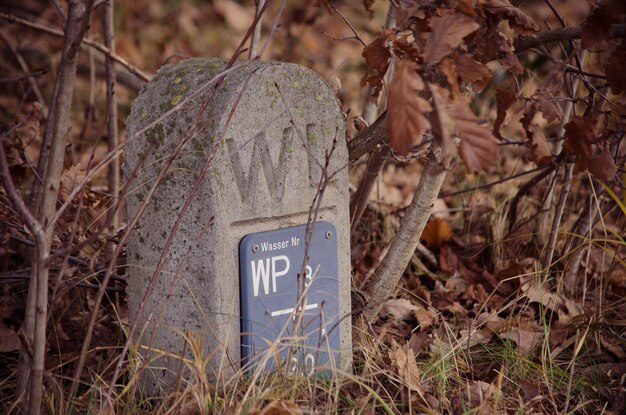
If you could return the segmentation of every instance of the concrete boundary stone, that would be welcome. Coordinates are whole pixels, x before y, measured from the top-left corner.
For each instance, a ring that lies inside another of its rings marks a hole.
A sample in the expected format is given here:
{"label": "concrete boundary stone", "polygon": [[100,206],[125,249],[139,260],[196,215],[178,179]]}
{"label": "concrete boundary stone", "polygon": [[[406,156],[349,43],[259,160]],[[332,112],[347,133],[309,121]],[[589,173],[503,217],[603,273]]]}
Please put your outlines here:
{"label": "concrete boundary stone", "polygon": [[[162,67],[152,81],[146,84],[133,105],[127,124],[127,135],[130,139],[125,148],[124,174],[128,178],[137,171],[126,198],[128,219],[134,217],[147,196],[151,186],[178,146],[184,143],[128,241],[128,294],[130,322],[136,317],[143,297],[150,286],[158,263],[163,256],[163,267],[140,319],[140,330],[132,341],[180,356],[185,348],[184,335],[191,333],[203,343],[203,356],[211,356],[207,369],[209,379],[234,373],[240,366],[239,243],[248,234],[306,224],[310,207],[317,191],[326,155],[337,141],[327,170],[335,174],[326,189],[319,212],[319,220],[331,223],[337,231],[339,317],[350,315],[350,262],[347,164],[348,160],[343,117],[336,98],[323,79],[308,69],[295,64],[245,61],[235,65],[220,82],[211,82],[223,72],[226,61],[202,58],[186,60]],[[149,364],[148,388],[168,388],[179,373],[188,372],[176,359],[160,358]],[[351,363],[351,319],[347,317],[340,321],[340,366],[347,370]],[[200,181],[167,251],[165,246],[207,159],[211,159],[206,174]],[[145,131],[146,127],[174,108],[178,109]],[[140,353],[144,359],[153,359],[144,349]]]}

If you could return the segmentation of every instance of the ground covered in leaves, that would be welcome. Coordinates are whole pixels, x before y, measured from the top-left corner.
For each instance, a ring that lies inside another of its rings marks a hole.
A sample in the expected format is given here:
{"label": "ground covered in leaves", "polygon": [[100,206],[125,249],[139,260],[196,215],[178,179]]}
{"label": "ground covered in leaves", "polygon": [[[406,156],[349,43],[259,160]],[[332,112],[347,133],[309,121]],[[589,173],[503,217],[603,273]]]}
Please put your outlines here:
{"label": "ground covered in leaves", "polygon": [[[531,181],[550,161],[549,146],[560,126],[563,83],[566,72],[562,62],[546,63],[546,55],[532,53],[520,60],[500,50],[503,66],[522,70],[515,88],[522,101],[478,76],[473,106],[481,121],[497,125],[500,155],[489,173],[468,173],[460,161],[453,164],[416,251],[392,299],[385,302],[378,321],[368,325],[354,309],[354,374],[341,381],[263,378],[255,386],[240,377],[213,390],[202,377],[179,394],[160,401],[146,401],[125,391],[112,409],[97,392],[110,381],[128,320],[124,290],[127,277],[121,257],[99,314],[79,393],[71,405],[63,401],[93,308],[95,294],[109,259],[107,247],[123,229],[106,230],[106,176],[97,176],[74,198],[57,225],[52,262],[46,384],[49,408],[78,413],[137,413],[150,412],[199,413],[199,407],[214,413],[233,413],[244,396],[251,403],[244,409],[256,414],[345,413],[622,413],[626,412],[625,267],[626,193],[607,192],[597,177],[613,176],[623,191],[624,145],[617,146],[617,163],[607,161],[609,147],[592,149],[588,117],[573,116],[570,136],[581,136],[574,154],[589,154],[586,166],[577,166],[549,274],[543,261],[549,234],[551,205],[544,203],[552,185],[559,194],[563,172]],[[351,138],[357,133],[363,103],[361,82],[383,85],[349,23],[368,46],[385,36],[396,43],[400,38],[383,31],[387,3],[366,1],[369,11],[360,3],[336,2],[336,9],[288,3],[264,59],[302,63],[326,77],[342,101]],[[209,2],[143,1],[116,2],[117,54],[151,75],[163,64],[190,56],[218,56],[229,59],[253,19],[254,5],[227,0]],[[3,139],[14,181],[27,198],[44,121],[40,113],[50,97],[62,39],[45,31],[1,20],[0,123],[3,132],[17,123],[21,126]],[[393,154],[378,180],[362,219],[352,230],[353,283],[356,288],[364,285],[385,253],[415,190],[422,169],[418,151],[407,145],[408,156]],[[2,189],[0,193],[0,413],[11,408],[33,240],[12,210]],[[71,131],[59,203],[66,202],[75,185],[106,152],[103,130],[106,115],[101,55],[84,52],[80,57]],[[62,23],[53,6],[27,0],[0,4],[0,11],[59,30]],[[549,1],[526,1],[525,14],[510,18],[526,30],[559,26]],[[141,83],[135,76],[119,78],[120,131]],[[554,1],[571,27],[583,23],[591,10],[585,1]],[[367,156],[350,167],[353,191],[367,163]],[[37,89],[26,80],[18,55],[35,76]],[[615,80],[616,63],[608,59],[605,80]],[[585,235],[578,231],[590,211],[601,213],[586,225]],[[129,365],[122,381],[132,386],[135,369]],[[99,41],[99,19],[94,19],[90,36]],[[585,60],[588,71],[600,67],[599,60]],[[272,17],[264,19],[264,33],[272,29]]]}

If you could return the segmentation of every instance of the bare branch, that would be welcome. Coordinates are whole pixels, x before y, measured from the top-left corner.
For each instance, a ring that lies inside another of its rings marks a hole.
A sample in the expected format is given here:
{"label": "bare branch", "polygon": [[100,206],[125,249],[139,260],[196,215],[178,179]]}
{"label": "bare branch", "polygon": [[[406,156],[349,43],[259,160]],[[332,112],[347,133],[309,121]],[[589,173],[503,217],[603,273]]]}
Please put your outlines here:
{"label": "bare branch", "polygon": [[387,140],[388,132],[386,116],[386,112],[384,112],[376,121],[367,128],[362,131],[348,143],[349,158],[349,162],[354,162],[367,153],[374,150],[379,144]]}
{"label": "bare branch", "polygon": [[[113,151],[117,148],[119,143],[118,128],[117,102],[115,92],[115,64],[111,56],[105,55],[105,67],[107,98],[107,141],[109,153]],[[119,214],[116,207],[118,203],[120,188],[120,156],[113,158],[109,166],[108,177],[108,183],[110,198],[110,203],[113,208],[109,210],[108,225],[115,231],[119,224]],[[104,3],[104,8],[102,18],[103,31],[105,46],[108,47],[112,54],[115,54],[115,48],[113,0]]]}
{"label": "bare branch", "polygon": [[[582,34],[582,27],[570,27],[568,28],[560,28],[542,32],[533,37],[518,37],[514,42],[515,53],[520,53],[525,51],[545,44],[567,40],[580,39]],[[626,24],[613,24],[610,29],[612,38],[621,38],[626,37]]]}

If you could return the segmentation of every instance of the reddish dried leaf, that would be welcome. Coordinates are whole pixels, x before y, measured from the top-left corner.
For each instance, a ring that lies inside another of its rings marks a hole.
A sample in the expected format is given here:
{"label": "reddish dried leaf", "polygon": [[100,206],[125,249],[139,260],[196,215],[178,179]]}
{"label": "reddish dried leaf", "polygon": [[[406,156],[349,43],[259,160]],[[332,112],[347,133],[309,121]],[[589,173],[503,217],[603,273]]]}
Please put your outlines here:
{"label": "reddish dried leaf", "polygon": [[558,61],[551,65],[547,74],[542,81],[540,85],[537,90],[539,91],[546,92],[553,94],[559,94],[563,86],[564,77],[565,69],[567,65],[562,61]]}
{"label": "reddish dried leaf", "polygon": [[607,146],[604,146],[602,152],[597,156],[591,159],[588,167],[590,172],[598,179],[606,182],[612,180],[615,176],[617,172],[617,168]]}
{"label": "reddish dried leaf", "polygon": [[389,85],[388,104],[388,113],[387,117],[389,132],[389,143],[393,150],[399,154],[404,155],[408,154],[414,144],[420,141],[422,131],[430,127],[429,123],[423,114],[431,110],[430,103],[417,95],[424,87],[423,81],[416,71],[419,66],[411,61],[399,60],[395,66],[393,78]]}
{"label": "reddish dried leaf", "polygon": [[421,330],[425,330],[431,326],[434,321],[436,317],[435,312],[431,309],[419,308],[415,310],[414,314],[417,321]]}
{"label": "reddish dried leaf", "polygon": [[619,22],[620,18],[626,13],[626,2],[623,0],[607,0],[598,3],[600,4],[593,9],[582,27],[581,43],[584,48],[591,48],[599,46],[602,42],[607,41],[612,38],[612,24]]}
{"label": "reddish dried leaf", "polygon": [[490,130],[485,127],[478,124],[478,120],[470,108],[468,99],[462,99],[451,101],[449,114],[456,126],[461,140],[459,151],[460,156],[468,170],[479,170],[486,171],[497,156],[497,140],[493,135]]}
{"label": "reddish dried leaf", "polygon": [[391,59],[391,55],[390,51],[386,45],[387,41],[386,33],[384,33],[364,48],[362,55],[365,59],[367,66],[375,71],[373,75],[365,75],[361,81],[361,85],[364,86],[367,82],[373,87],[373,95],[378,96],[382,87],[383,79],[387,71]]}
{"label": "reddish dried leaf", "polygon": [[451,56],[454,60],[456,64],[456,71],[461,78],[467,82],[476,83],[479,89],[483,89],[491,79],[492,75],[490,69],[485,65],[475,60],[468,54],[460,54],[456,53]]}
{"label": "reddish dried leaf", "polygon": [[451,92],[452,97],[460,96],[460,90],[458,82],[458,76],[455,63],[451,58],[445,57],[439,65],[440,69],[446,77],[447,82]]}
{"label": "reddish dried leaf", "polygon": [[391,57],[390,51],[386,44],[388,40],[384,35],[377,38],[363,49],[362,55],[365,59],[367,65],[371,68],[384,75],[389,65]]}
{"label": "reddish dried leaf", "polygon": [[530,160],[534,162],[539,166],[548,166],[552,161],[552,153],[545,136],[544,129],[536,124],[532,124],[527,130],[527,134],[529,134],[529,143],[531,148],[530,153]]}
{"label": "reddish dried leaf", "polygon": [[387,316],[391,317],[393,321],[397,322],[404,321],[410,321],[415,319],[415,311],[421,308],[406,299],[400,298],[398,299],[388,299],[382,306],[380,312],[380,316]]}
{"label": "reddish dried leaf", "polygon": [[526,133],[530,150],[529,159],[541,166],[546,166],[552,162],[552,154],[546,139],[543,127],[539,123],[538,119],[542,117],[542,113],[537,111],[534,107],[531,111],[525,113],[524,116],[521,120],[522,125]]}
{"label": "reddish dried leaf", "polygon": [[454,253],[449,245],[443,245],[441,248],[438,259],[441,272],[447,275],[452,275],[458,271],[459,267],[459,259]]}
{"label": "reddish dried leaf", "polygon": [[293,402],[289,401],[281,400],[277,400],[269,403],[258,415],[302,415],[303,413],[299,406]]}
{"label": "reddish dried leaf", "polygon": [[596,118],[587,118],[580,116],[574,116],[565,126],[565,139],[563,148],[571,154],[576,155],[576,171],[581,171],[587,168],[593,155],[593,150],[592,145],[596,140],[594,130]]}
{"label": "reddish dried leaf", "polygon": [[505,89],[501,89],[497,88],[496,91],[497,115],[494,125],[493,132],[496,137],[502,140],[503,138],[500,132],[500,129],[505,119],[507,109],[514,103],[516,99],[516,94],[513,92]]}
{"label": "reddish dried leaf", "polygon": [[624,76],[624,68],[626,68],[626,50],[622,49],[617,49],[612,52],[607,61],[603,66],[604,67],[606,76],[610,84],[611,91],[615,94],[618,95],[622,93],[626,90],[626,76]]}
{"label": "reddish dried leaf", "polygon": [[529,354],[533,352],[543,339],[543,332],[539,331],[532,331],[524,330],[520,328],[515,328],[503,333],[500,333],[500,337],[511,340],[516,343],[520,351],[525,354]]}
{"label": "reddish dried leaf", "polygon": [[417,355],[423,351],[425,351],[428,346],[432,341],[429,335],[422,331],[412,334],[408,344],[410,350],[411,350]]}
{"label": "reddish dried leaf", "polygon": [[78,163],[63,172],[62,174],[59,192],[59,198],[64,202],[73,190],[86,176],[86,172],[81,171],[80,163]]}
{"label": "reddish dried leaf", "polygon": [[392,351],[389,352],[390,356],[398,371],[398,374],[408,388],[416,392],[423,397],[425,390],[420,380],[420,372],[417,366],[415,356],[412,351],[408,346],[400,347],[394,341],[393,344]]}
{"label": "reddish dried leaf", "polygon": [[437,217],[434,217],[427,222],[420,239],[431,249],[439,249],[443,244],[451,239],[453,233],[452,229],[448,223],[442,219]]}
{"label": "reddish dried leaf", "polygon": [[457,8],[460,12],[472,17],[475,17],[475,12],[473,6],[473,0],[459,0]]}
{"label": "reddish dried leaf", "polygon": [[438,140],[443,149],[444,156],[452,156],[456,154],[456,148],[453,141],[455,130],[455,126],[448,112],[449,100],[448,91],[434,84],[429,84],[429,88],[432,96],[434,106],[434,110],[431,117],[432,125],[432,133],[436,140]]}
{"label": "reddish dried leaf", "polygon": [[510,70],[514,73],[521,74],[523,69],[516,55],[513,51],[512,41],[500,32],[489,27],[484,26],[476,35],[475,38],[481,40],[475,43],[477,48],[474,55],[479,61],[485,63],[496,60],[506,69]]}
{"label": "reddish dried leaf", "polygon": [[426,45],[424,51],[424,61],[429,65],[433,65],[439,63],[444,57],[448,55],[463,42],[463,38],[477,30],[480,26],[469,16],[462,14],[455,14],[450,16],[432,17],[430,26],[432,30],[426,41]]}
{"label": "reddish dried leaf", "polygon": [[543,95],[537,95],[536,97],[538,105],[546,120],[549,124],[556,120],[560,120],[561,116],[558,111],[557,107],[549,100]]}
{"label": "reddish dried leaf", "polygon": [[493,15],[501,16],[509,21],[510,26],[520,34],[530,35],[539,30],[538,26],[531,17],[518,8],[510,4],[508,0],[483,0],[483,9],[487,12]]}

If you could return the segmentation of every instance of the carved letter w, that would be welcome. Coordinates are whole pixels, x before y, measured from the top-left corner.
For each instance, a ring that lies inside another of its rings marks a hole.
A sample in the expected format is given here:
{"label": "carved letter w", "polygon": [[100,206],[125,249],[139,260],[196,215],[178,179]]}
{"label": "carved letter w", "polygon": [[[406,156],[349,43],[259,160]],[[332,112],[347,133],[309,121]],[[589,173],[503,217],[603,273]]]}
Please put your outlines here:
{"label": "carved letter w", "polygon": [[227,144],[237,186],[239,190],[243,203],[250,205],[254,203],[258,189],[258,185],[262,170],[265,177],[266,187],[272,200],[278,202],[283,199],[289,159],[293,150],[292,144],[293,140],[293,128],[289,127],[284,130],[278,163],[275,167],[270,152],[270,150],[265,132],[261,132],[253,139],[254,143],[250,165],[247,174],[244,170],[239,152],[247,150],[240,148],[235,141],[231,139],[227,140]]}

